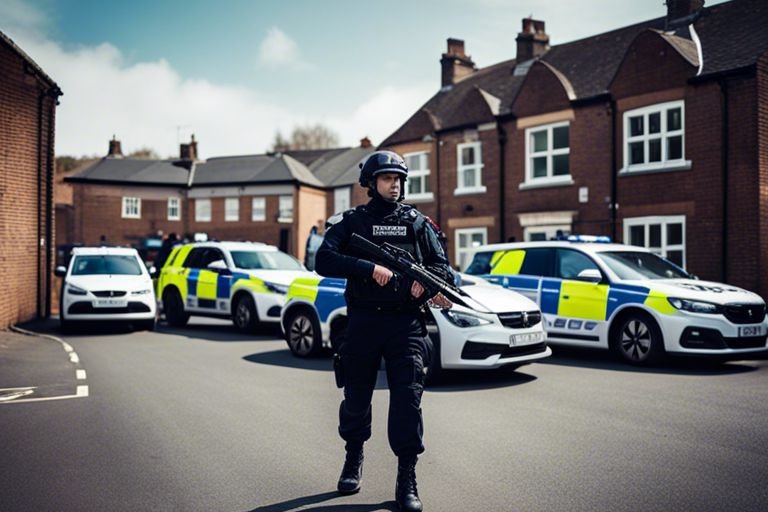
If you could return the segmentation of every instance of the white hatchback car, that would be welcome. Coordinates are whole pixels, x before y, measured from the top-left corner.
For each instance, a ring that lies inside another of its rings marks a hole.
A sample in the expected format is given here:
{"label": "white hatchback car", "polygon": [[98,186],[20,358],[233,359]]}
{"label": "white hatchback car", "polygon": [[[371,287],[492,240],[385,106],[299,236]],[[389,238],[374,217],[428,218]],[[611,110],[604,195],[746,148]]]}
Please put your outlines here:
{"label": "white hatchback car", "polygon": [[[429,308],[427,327],[435,349],[430,367],[430,376],[440,369],[494,369],[504,366],[515,367],[548,357],[552,353],[546,342],[547,337],[539,308],[534,302],[522,295],[488,283],[482,279],[462,274],[460,287],[480,307],[473,309],[455,304],[449,309]],[[347,313],[344,295],[347,280],[315,276],[294,280],[288,292],[288,300],[283,310],[281,323],[289,349],[297,357],[307,357],[318,353],[323,349],[336,348],[345,333],[347,322]]]}
{"label": "white hatchback car", "polygon": [[60,266],[55,269],[55,274],[63,278],[60,301],[60,317],[61,327],[64,332],[75,322],[113,321],[117,320],[129,322],[141,329],[153,330],[155,326],[156,303],[151,276],[136,250],[131,248],[103,247],[79,247],[73,249],[68,267]]}

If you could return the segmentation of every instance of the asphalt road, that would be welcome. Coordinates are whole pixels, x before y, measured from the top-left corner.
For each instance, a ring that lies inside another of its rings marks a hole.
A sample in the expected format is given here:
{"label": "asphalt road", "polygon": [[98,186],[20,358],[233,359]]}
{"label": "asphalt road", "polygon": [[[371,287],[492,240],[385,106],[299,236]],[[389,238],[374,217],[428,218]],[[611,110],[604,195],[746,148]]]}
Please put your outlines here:
{"label": "asphalt road", "polygon": [[[374,434],[366,449],[363,491],[343,498],[334,492],[343,457],[343,444],[335,432],[340,391],[334,387],[329,359],[297,360],[274,333],[241,336],[226,322],[193,319],[189,328],[173,329],[161,324],[156,333],[132,333],[118,326],[105,333],[76,334],[64,338],[76,354],[77,368],[87,372],[88,396],[29,402],[0,401],[0,511],[262,511],[368,512],[397,509],[393,501],[396,460],[389,450],[386,435],[387,390],[383,371],[374,398]],[[553,358],[509,372],[453,372],[425,392],[423,402],[427,449],[417,468],[420,494],[427,511],[768,511],[768,360],[713,364],[677,360],[652,370],[636,370],[597,352],[556,350]],[[31,359],[18,356],[0,367],[5,388],[9,379],[20,379],[19,386],[33,386],[17,369]],[[51,347],[43,361],[59,370],[72,362],[72,355],[60,347],[61,361],[55,361]],[[71,394],[73,376],[61,374],[61,385],[46,381],[46,389]]]}

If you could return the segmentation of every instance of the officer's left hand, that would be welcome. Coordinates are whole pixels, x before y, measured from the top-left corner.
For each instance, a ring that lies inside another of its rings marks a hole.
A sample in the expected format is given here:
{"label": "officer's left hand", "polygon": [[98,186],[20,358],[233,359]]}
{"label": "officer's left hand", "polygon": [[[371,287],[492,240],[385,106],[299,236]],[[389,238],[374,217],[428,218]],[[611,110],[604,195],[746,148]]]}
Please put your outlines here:
{"label": "officer's left hand", "polygon": [[411,288],[411,293],[413,297],[418,299],[425,291],[422,285],[417,281],[413,281]]}

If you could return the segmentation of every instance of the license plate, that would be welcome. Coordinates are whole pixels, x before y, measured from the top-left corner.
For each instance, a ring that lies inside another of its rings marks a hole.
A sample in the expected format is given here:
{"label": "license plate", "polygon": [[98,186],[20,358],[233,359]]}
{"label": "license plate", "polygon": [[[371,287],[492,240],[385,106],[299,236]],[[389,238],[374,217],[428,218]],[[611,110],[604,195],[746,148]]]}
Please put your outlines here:
{"label": "license plate", "polygon": [[747,326],[743,326],[739,327],[739,337],[746,337],[761,336],[765,334],[765,330],[763,325],[759,324],[757,325]]}
{"label": "license plate", "polygon": [[511,335],[509,340],[510,346],[522,345],[540,342],[542,339],[542,333],[538,332],[533,333],[527,333]]}
{"label": "license plate", "polygon": [[127,301],[123,299],[97,299],[94,304],[94,307],[127,307]]}

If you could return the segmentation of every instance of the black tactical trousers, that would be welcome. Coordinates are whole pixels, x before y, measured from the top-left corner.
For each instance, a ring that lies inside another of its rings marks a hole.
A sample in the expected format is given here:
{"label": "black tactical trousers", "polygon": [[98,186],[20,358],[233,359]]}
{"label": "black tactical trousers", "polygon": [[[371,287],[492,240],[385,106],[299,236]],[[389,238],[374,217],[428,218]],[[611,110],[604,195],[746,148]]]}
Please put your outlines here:
{"label": "black tactical trousers", "polygon": [[360,445],[371,437],[371,402],[381,358],[385,360],[390,395],[388,421],[388,436],[391,449],[398,457],[423,453],[423,424],[420,406],[424,381],[424,362],[429,357],[430,347],[423,321],[419,313],[387,312],[357,309],[349,312],[349,320],[347,338],[338,350],[342,358],[344,381],[344,399],[340,406],[340,436],[351,445]]}

